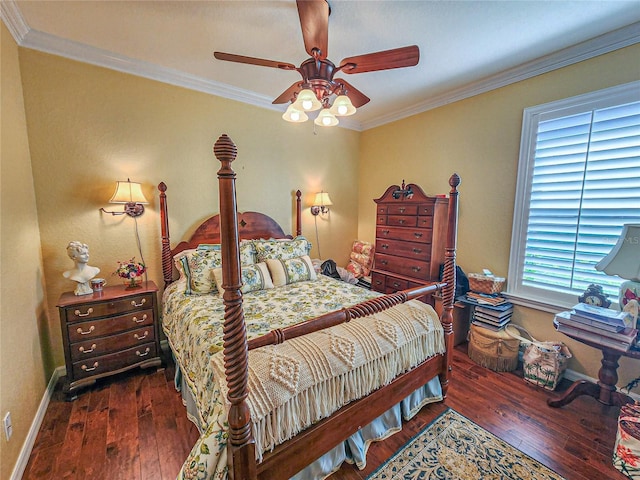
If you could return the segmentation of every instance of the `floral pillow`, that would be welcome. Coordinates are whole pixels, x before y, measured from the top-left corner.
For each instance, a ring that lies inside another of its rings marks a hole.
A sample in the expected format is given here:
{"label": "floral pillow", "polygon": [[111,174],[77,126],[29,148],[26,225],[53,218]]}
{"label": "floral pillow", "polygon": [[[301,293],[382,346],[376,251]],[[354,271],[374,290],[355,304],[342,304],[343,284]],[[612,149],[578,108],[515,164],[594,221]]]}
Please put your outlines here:
{"label": "floral pillow", "polygon": [[308,255],[311,249],[311,245],[306,238],[301,235],[291,240],[281,240],[275,239],[254,241],[255,248],[258,262],[263,262],[269,259],[275,259],[286,260],[303,256]]}
{"label": "floral pillow", "polygon": [[[257,263],[252,265],[246,265],[241,267],[241,292],[244,293],[261,290],[275,288],[266,263]],[[213,273],[219,294],[222,296],[224,292],[222,285],[223,281],[222,274],[222,268],[215,268]]]}
{"label": "floral pillow", "polygon": [[[240,253],[240,261],[241,265],[251,265],[256,263],[256,250],[254,244],[252,240],[242,240],[239,245]],[[221,251],[221,244],[201,244],[197,246],[197,250],[212,250]]]}
{"label": "floral pillow", "polygon": [[266,262],[273,281],[273,285],[276,287],[303,281],[317,280],[317,276],[311,260],[307,254],[299,257],[284,260],[282,259],[267,259]]}
{"label": "floral pillow", "polygon": [[221,251],[216,250],[192,250],[179,257],[180,266],[178,270],[182,269],[186,280],[186,294],[198,294],[211,293],[216,291],[216,286],[213,274],[213,269],[221,267],[222,263]]}

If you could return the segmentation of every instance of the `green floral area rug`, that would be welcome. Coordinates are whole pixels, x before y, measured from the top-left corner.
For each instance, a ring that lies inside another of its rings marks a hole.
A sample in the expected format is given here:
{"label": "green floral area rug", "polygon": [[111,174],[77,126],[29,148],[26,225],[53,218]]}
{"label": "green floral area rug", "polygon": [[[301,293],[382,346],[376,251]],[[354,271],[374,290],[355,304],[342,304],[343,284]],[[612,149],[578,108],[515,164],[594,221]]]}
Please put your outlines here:
{"label": "green floral area rug", "polygon": [[453,410],[449,408],[417,435],[383,465],[369,476],[366,480],[434,480],[438,479],[457,480],[496,480],[500,479],[545,480],[564,480],[561,476]]}

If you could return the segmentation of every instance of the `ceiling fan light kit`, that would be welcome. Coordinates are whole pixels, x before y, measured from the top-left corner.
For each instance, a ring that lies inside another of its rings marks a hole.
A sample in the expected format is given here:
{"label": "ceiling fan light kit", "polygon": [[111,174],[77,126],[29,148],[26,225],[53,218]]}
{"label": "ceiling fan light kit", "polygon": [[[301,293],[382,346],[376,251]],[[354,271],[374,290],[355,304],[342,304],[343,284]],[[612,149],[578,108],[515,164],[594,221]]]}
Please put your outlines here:
{"label": "ceiling fan light kit", "polygon": [[334,126],[339,124],[337,116],[353,115],[357,109],[370,101],[368,97],[344,80],[333,76],[340,71],[347,74],[361,73],[415,66],[419,61],[419,48],[415,45],[344,58],[338,67],[327,58],[328,44],[328,24],[330,9],[327,0],[296,0],[305,49],[311,57],[306,60],[298,67],[290,63],[214,51],[214,57],[219,60],[270,67],[285,70],[296,70],[302,77],[302,81],[297,81],[272,102],[274,104],[291,103],[281,118],[287,121],[297,123],[308,120],[307,112],[322,109],[314,121],[315,125]]}

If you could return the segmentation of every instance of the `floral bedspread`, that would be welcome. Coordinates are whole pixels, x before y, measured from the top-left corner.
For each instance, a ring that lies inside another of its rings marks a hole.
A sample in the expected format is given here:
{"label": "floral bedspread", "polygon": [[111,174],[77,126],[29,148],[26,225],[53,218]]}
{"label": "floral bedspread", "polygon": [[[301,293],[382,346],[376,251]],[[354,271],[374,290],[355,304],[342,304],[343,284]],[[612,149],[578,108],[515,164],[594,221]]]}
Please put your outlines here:
{"label": "floral bedspread", "polygon": [[[225,403],[214,375],[210,360],[211,356],[223,349],[223,330],[224,304],[219,294],[184,295],[185,283],[178,281],[170,285],[164,292],[162,326],[197,406],[202,434],[183,466],[178,479],[226,479],[226,441],[227,421]],[[317,281],[306,281],[275,288],[243,294],[243,305],[248,339],[258,337],[276,328],[281,328],[381,295],[319,274]]]}

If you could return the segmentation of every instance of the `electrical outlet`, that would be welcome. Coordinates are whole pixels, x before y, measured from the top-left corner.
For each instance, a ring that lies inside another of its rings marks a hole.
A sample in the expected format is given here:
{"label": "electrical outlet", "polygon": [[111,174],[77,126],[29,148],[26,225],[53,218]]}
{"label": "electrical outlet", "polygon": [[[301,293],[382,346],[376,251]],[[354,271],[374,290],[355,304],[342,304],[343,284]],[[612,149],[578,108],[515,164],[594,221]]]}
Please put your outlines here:
{"label": "electrical outlet", "polygon": [[3,423],[6,440],[9,441],[12,434],[12,424],[10,412],[7,412],[4,417],[3,419]]}

